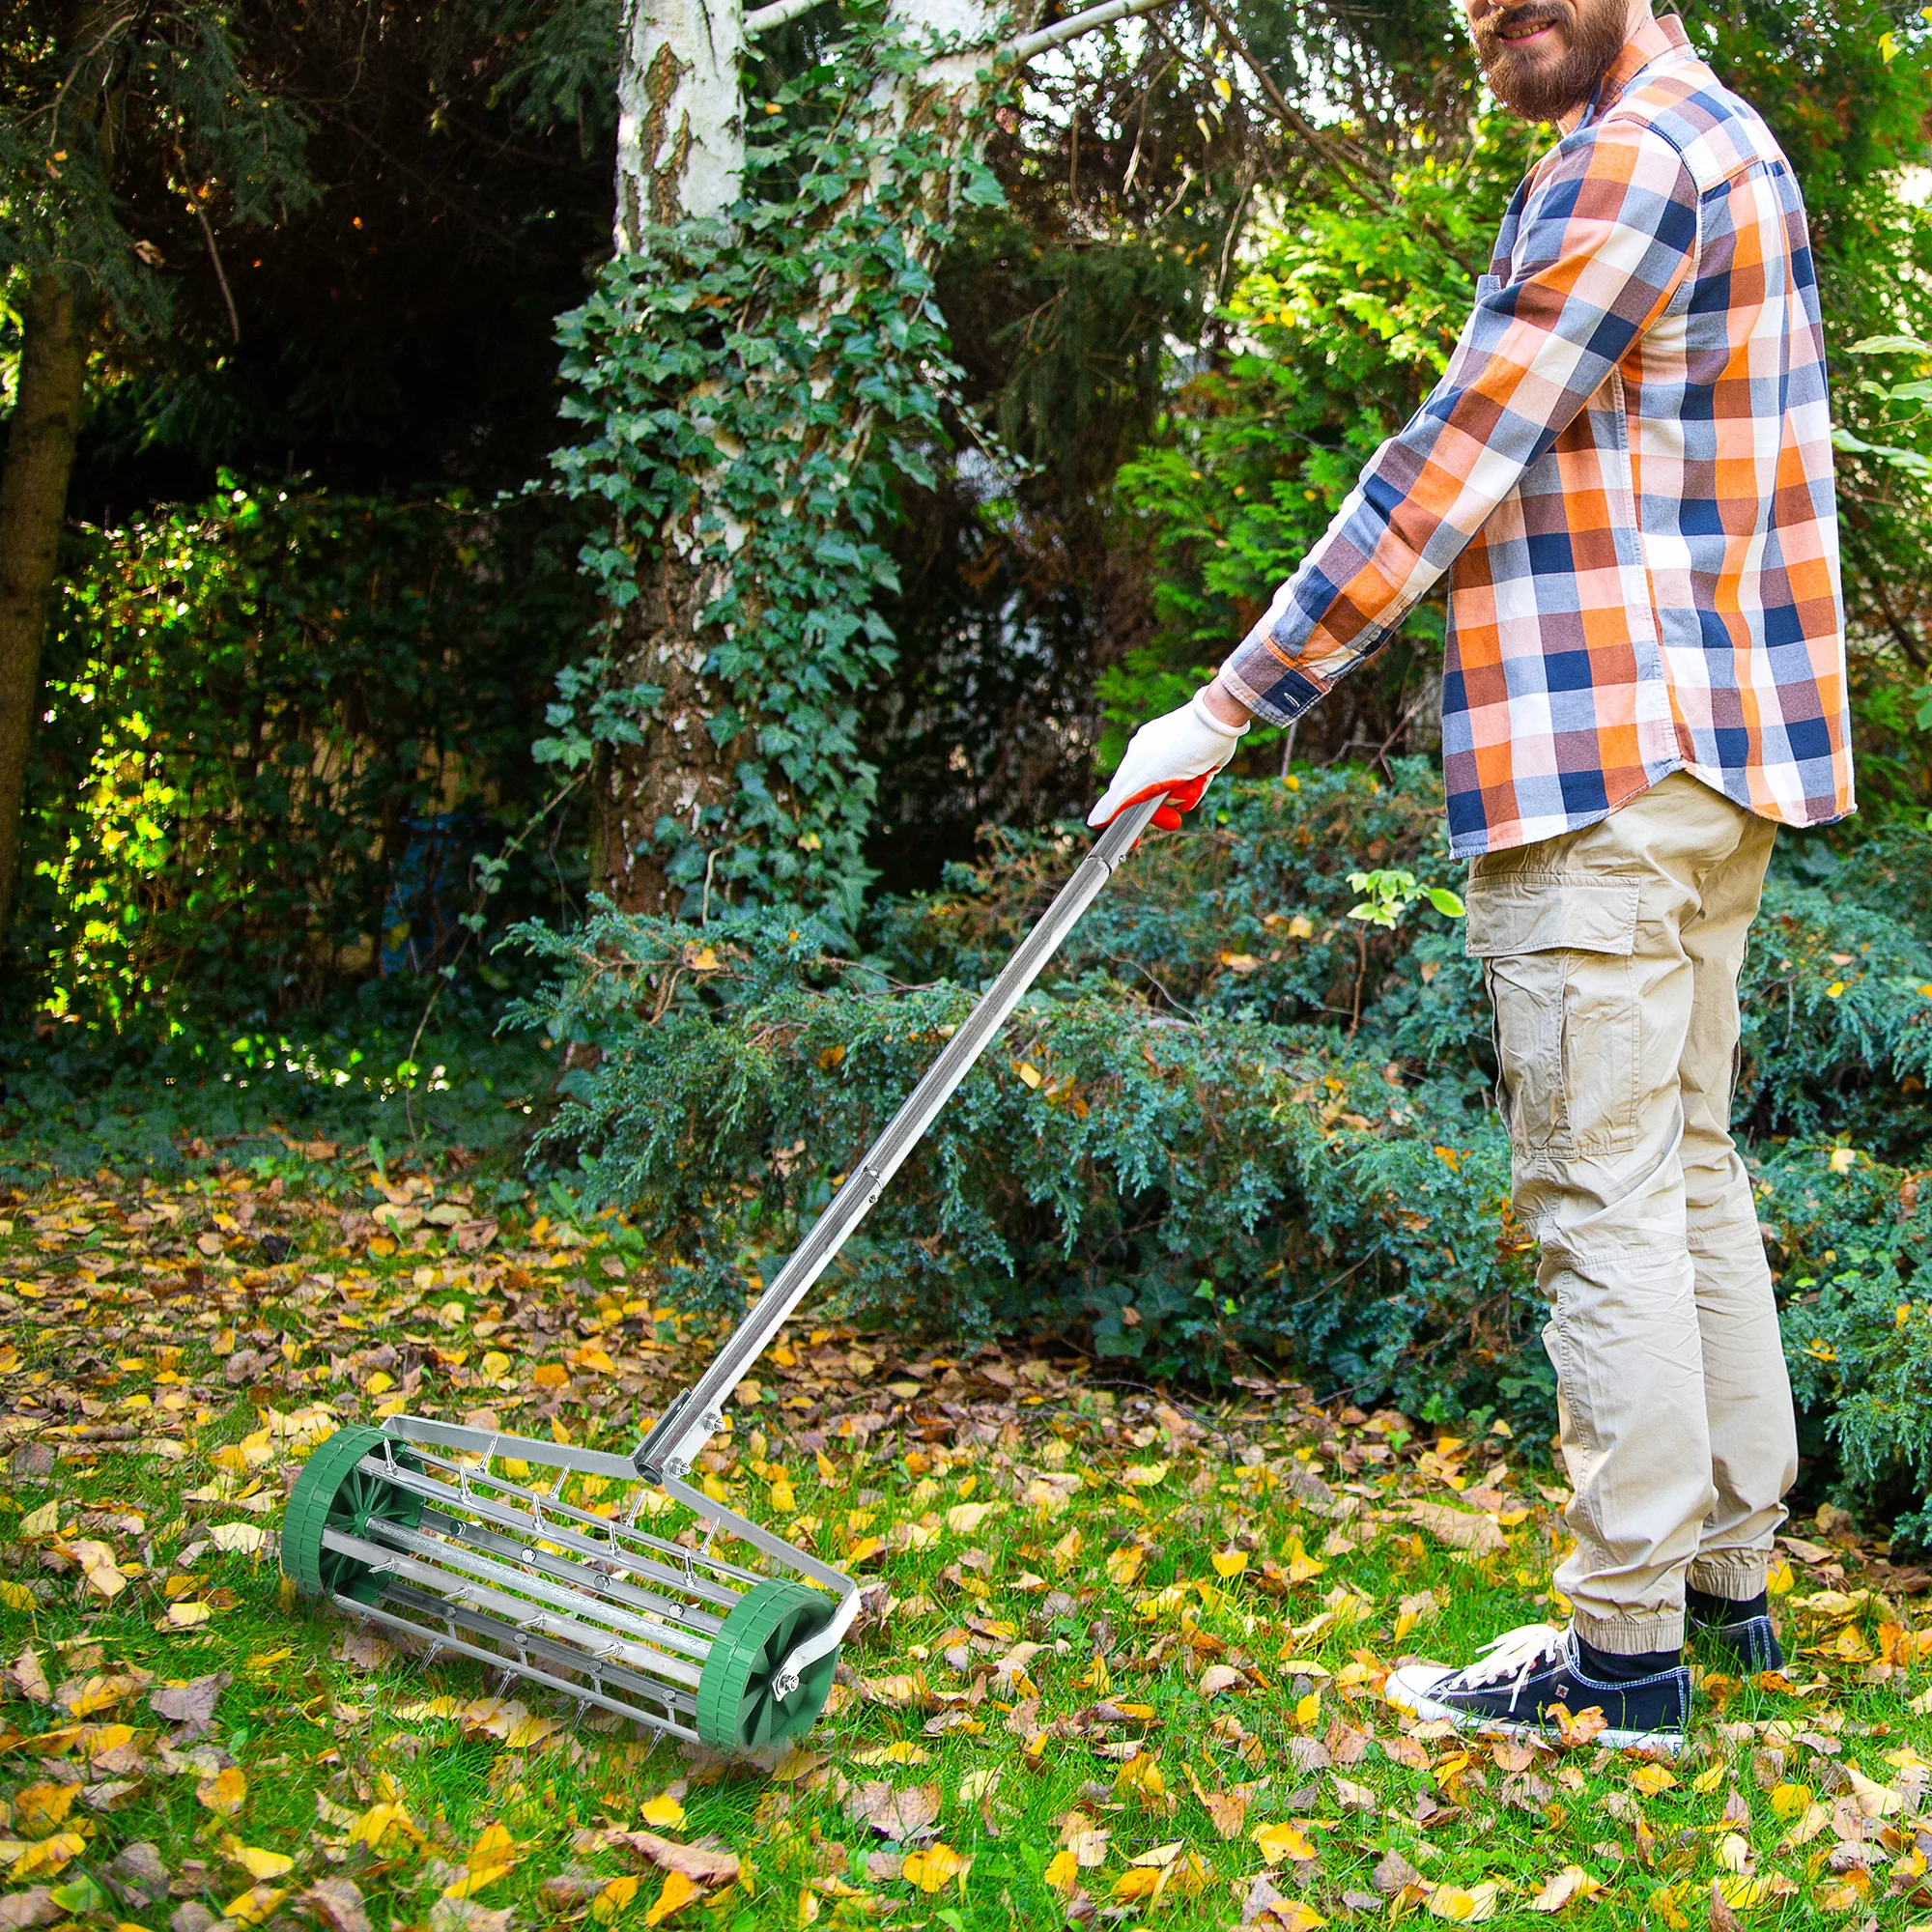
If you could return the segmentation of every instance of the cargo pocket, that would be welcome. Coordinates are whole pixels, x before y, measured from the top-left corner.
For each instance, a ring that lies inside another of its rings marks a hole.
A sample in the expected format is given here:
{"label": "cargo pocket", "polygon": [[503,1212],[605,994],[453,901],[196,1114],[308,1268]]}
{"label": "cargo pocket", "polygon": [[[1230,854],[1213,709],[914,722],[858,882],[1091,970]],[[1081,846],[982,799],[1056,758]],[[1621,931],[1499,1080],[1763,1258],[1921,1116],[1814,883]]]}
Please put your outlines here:
{"label": "cargo pocket", "polygon": [[1491,887],[1472,881],[1467,902],[1466,952],[1482,961],[1493,1007],[1500,1101],[1514,1146],[1525,1153],[1561,1156],[1618,1152],[1634,1145],[1637,1130],[1639,1081],[1637,1013],[1632,963],[1638,908],[1637,882],[1516,873]]}

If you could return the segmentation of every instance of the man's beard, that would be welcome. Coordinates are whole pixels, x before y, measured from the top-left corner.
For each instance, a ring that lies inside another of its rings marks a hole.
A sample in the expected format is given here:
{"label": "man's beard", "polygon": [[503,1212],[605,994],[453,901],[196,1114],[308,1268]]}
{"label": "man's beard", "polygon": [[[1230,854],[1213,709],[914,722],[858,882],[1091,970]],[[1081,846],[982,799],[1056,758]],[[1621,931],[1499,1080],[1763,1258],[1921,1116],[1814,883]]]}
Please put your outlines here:
{"label": "man's beard", "polygon": [[1627,19],[1626,0],[1575,0],[1574,38],[1560,60],[1552,64],[1533,54],[1524,59],[1501,34],[1501,29],[1564,20],[1564,10],[1545,0],[1526,0],[1523,4],[1489,17],[1474,32],[1476,48],[1491,90],[1505,106],[1533,122],[1553,121],[1588,99],[1623,48]]}

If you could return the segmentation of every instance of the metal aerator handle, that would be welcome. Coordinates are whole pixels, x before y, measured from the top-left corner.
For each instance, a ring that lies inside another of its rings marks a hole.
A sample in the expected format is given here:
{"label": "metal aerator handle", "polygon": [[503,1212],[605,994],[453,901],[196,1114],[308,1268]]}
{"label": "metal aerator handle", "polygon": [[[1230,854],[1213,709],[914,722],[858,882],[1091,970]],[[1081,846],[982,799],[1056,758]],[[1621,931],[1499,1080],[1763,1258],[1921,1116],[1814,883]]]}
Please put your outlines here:
{"label": "metal aerator handle", "polygon": [[775,1278],[693,1387],[678,1396],[635,1451],[631,1463],[639,1475],[654,1481],[684,1478],[723,1421],[724,1403],[863,1219],[895,1174],[1140,837],[1163,802],[1155,796],[1125,808],[1098,836],[1086,857]]}

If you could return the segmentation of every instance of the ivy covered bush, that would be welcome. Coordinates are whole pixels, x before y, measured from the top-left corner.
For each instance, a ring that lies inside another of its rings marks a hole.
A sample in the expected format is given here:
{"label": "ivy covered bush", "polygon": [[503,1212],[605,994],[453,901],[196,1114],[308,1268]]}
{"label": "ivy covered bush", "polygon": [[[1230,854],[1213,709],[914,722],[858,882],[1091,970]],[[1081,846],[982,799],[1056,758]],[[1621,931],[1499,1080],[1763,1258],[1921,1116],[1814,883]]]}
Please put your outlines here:
{"label": "ivy covered bush", "polygon": [[[1548,1410],[1533,1245],[1508,1207],[1509,1150],[1492,1112],[1489,1013],[1458,923],[1419,897],[1378,923],[1357,916],[1365,868],[1452,887],[1436,778],[1417,761],[1384,784],[1353,769],[1227,787],[1208,821],[1148,841],[1091,913],[839,1259],[837,1291],[863,1318],[971,1335],[1016,1323],[1154,1374],[1228,1378],[1257,1361],[1434,1418]],[[550,1142],[579,1162],[581,1184],[689,1241],[689,1288],[728,1307],[771,1271],[918,1078],[1086,846],[1083,833],[996,837],[982,865],[955,869],[944,893],[881,908],[867,954],[840,957],[810,916],[778,909],[705,928],[603,912],[574,935],[527,931],[551,977],[521,1019],[579,1047]],[[1932,1479],[1932,1280],[1912,1162],[1925,1159],[1932,979],[1923,909],[1902,894],[1883,914],[1810,877],[1805,840],[1786,840],[1750,954],[1740,1101],[1813,1449],[1833,1452],[1847,1483],[1894,1501]],[[1862,866],[1924,866],[1932,837],[1897,830]]]}

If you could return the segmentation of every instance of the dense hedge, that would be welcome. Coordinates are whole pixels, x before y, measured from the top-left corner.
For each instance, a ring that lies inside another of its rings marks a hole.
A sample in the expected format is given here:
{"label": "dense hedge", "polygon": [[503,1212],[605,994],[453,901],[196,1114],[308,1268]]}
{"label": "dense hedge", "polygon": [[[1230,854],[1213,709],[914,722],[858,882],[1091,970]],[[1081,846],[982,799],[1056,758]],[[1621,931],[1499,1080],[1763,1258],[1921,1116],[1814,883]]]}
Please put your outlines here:
{"label": "dense hedge", "polygon": [[[482,509],[456,497],[404,501],[232,488],[211,499],[73,535],[47,640],[44,705],[29,779],[20,923],[9,938],[24,966],[7,992],[56,1019],[167,1033],[270,1021],[373,980],[440,971],[464,950],[466,974],[480,955],[462,923],[479,902],[477,865],[525,833],[554,783],[531,759],[528,743],[558,665],[581,640],[590,611],[572,561],[578,527],[556,505],[529,498]],[[571,912],[541,833],[526,844],[492,910]],[[566,838],[562,866],[581,878],[582,853]]]}
{"label": "dense hedge", "polygon": [[[1428,883],[1456,884],[1441,836],[1439,782],[1417,763],[1386,786],[1352,771],[1230,787],[1211,822],[1148,845],[1088,919],[841,1258],[840,1292],[863,1316],[968,1333],[1024,1323],[1160,1372],[1227,1377],[1257,1357],[1433,1418],[1548,1406],[1532,1250],[1507,1207],[1508,1149],[1487,1102],[1492,1077],[1485,999],[1455,923],[1421,905],[1389,931],[1351,919],[1350,870],[1406,867]],[[946,893],[886,908],[866,959],[836,959],[809,920],[770,913],[708,930],[604,914],[572,937],[531,932],[553,980],[523,1017],[585,1047],[551,1138],[575,1148],[588,1189],[689,1238],[693,1287],[730,1301],[826,1199],[1073,861],[1080,838],[1003,836],[982,867],[956,871]],[[1924,1262],[1929,1223],[1909,1169],[1926,1145],[1932,980],[1922,902],[1891,892],[1884,913],[1848,895],[1924,870],[1932,838],[1899,831],[1829,875],[1801,838],[1785,841],[1747,966],[1742,1095],[1800,1391],[1815,1431],[1829,1427],[1847,1479],[1870,1496],[1922,1492],[1932,1467]]]}

